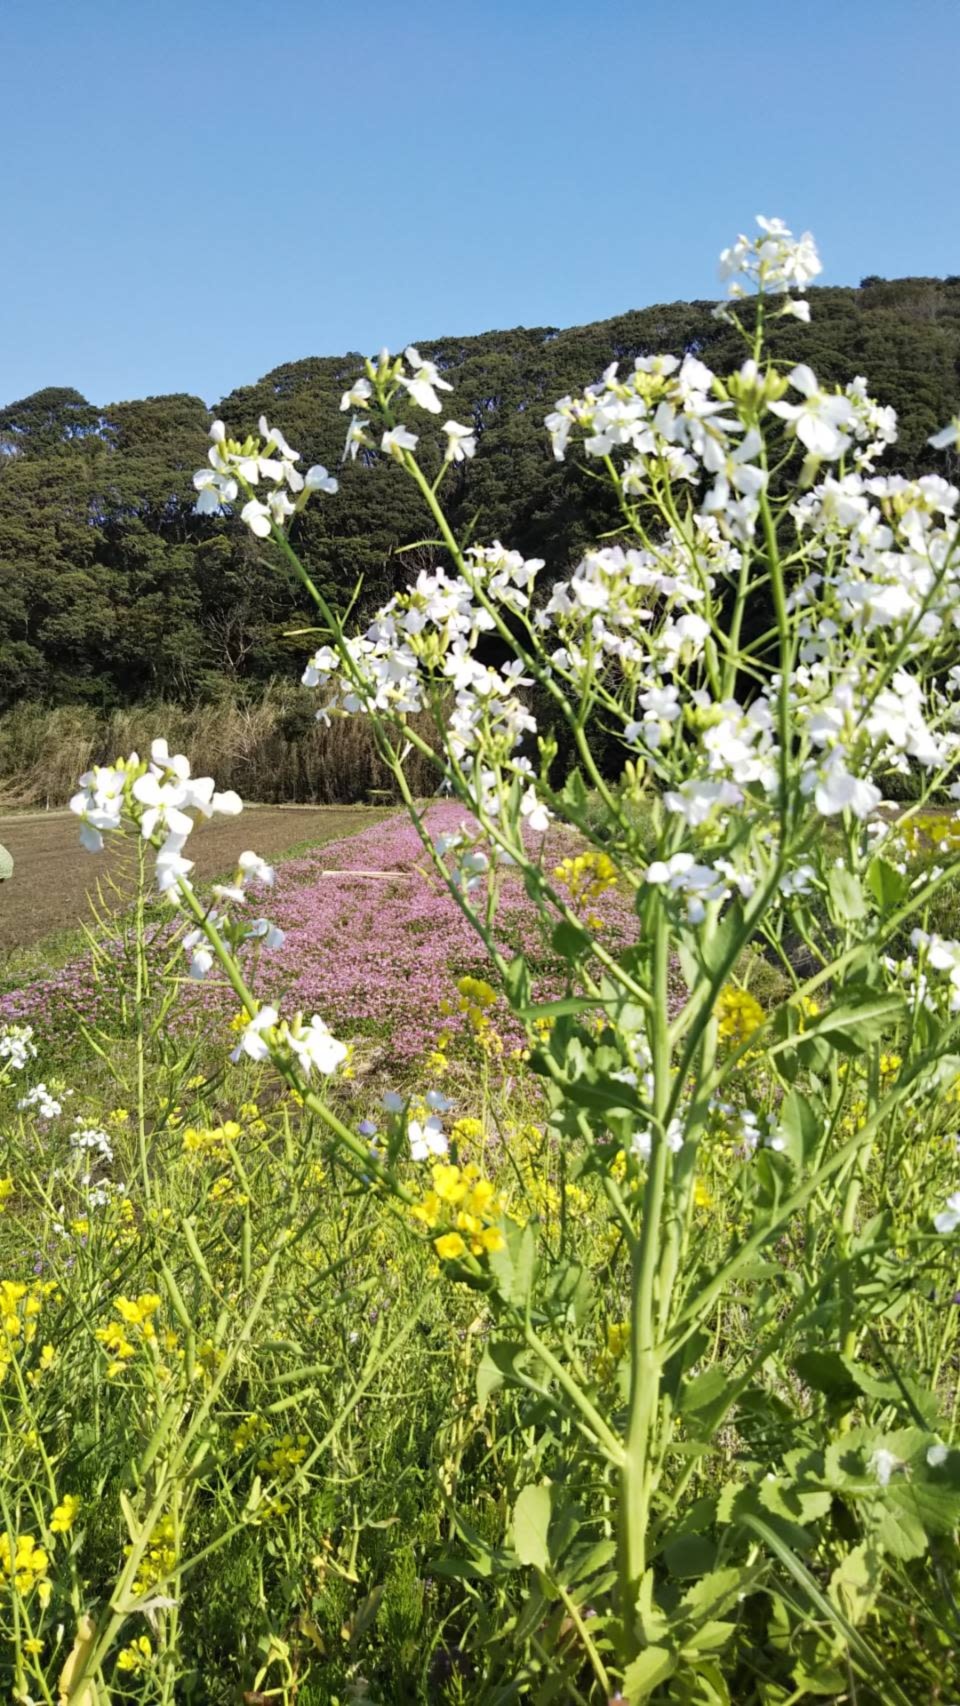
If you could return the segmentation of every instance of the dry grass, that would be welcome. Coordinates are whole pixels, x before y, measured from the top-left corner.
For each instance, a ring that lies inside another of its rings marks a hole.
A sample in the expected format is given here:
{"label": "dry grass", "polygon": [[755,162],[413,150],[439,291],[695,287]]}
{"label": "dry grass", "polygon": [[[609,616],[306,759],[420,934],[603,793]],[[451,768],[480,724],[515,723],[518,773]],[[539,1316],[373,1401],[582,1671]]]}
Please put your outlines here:
{"label": "dry grass", "polygon": [[[27,702],[0,717],[0,804],[5,808],[64,805],[75,790],[77,777],[94,763],[105,763],[133,751],[146,752],[152,739],[163,733],[174,750],[185,752],[197,773],[214,775],[219,788],[235,788],[244,798],[266,802],[359,803],[381,790],[392,799],[391,776],[379,760],[367,724],[363,718],[339,719],[326,729],[315,721],[316,698],[281,683],[250,704],[235,698],[191,708],[161,703],[103,712],[84,706],[45,707]],[[413,754],[407,769],[414,794],[427,796],[437,787],[433,767]]]}

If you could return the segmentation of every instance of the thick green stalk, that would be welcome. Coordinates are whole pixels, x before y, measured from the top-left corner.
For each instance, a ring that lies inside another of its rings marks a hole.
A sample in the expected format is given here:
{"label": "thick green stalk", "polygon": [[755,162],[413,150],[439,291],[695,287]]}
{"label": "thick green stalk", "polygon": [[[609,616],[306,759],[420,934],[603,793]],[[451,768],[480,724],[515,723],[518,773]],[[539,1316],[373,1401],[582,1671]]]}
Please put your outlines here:
{"label": "thick green stalk", "polygon": [[668,917],[660,895],[653,898],[652,992],[654,1000],[649,1030],[654,1084],[653,1129],[639,1240],[633,1255],[630,1333],[631,1359],[624,1462],[620,1479],[619,1538],[619,1582],[625,1646],[628,1653],[635,1651],[634,1611],[640,1586],[647,1564],[647,1535],[654,1482],[655,1436],[660,1394],[661,1360],[658,1339],[656,1285],[661,1246],[662,1221],[669,1180],[671,1154],[665,1127],[671,1087],[671,1057],[667,1008],[669,949]]}

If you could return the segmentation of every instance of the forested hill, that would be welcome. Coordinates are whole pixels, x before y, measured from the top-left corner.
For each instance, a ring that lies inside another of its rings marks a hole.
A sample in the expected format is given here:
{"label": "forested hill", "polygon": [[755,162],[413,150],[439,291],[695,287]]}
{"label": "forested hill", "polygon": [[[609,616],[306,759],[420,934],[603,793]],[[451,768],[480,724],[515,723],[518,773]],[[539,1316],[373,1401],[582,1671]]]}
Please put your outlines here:
{"label": "forested hill", "polygon": [[[281,670],[288,674],[306,642],[283,640],[282,631],[310,621],[293,584],[239,522],[214,523],[193,514],[192,472],[205,458],[211,413],[198,397],[172,395],[98,408],[70,389],[52,388],[0,410],[0,708],[23,698],[113,705],[160,695],[190,701],[214,695],[225,678],[254,685]],[[574,465],[554,462],[542,423],[557,398],[596,379],[609,362],[660,351],[695,352],[721,372],[742,359],[738,337],[700,301],[657,306],[581,327],[524,329],[419,342],[454,386],[449,412],[461,422],[474,421],[479,439],[477,458],[451,474],[447,497],[456,524],[484,541],[496,537],[560,569],[609,522],[602,490]],[[924,439],[960,409],[960,279],[865,279],[860,287],[812,290],[813,323],[780,322],[774,335],[778,355],[810,363],[824,382],[866,375],[873,395],[896,406],[901,441],[884,466],[910,473],[935,465]],[[341,470],[340,494],[315,503],[300,524],[299,549],[333,601],[346,599],[362,574],[365,604],[383,597],[410,565],[397,548],[421,538],[426,527],[415,493],[394,464],[363,458]],[[359,371],[357,354],[292,362],[224,398],[215,410],[240,437],[265,412],[309,462],[339,463],[346,419],[338,412],[341,392]],[[428,442],[430,422],[415,423]]]}

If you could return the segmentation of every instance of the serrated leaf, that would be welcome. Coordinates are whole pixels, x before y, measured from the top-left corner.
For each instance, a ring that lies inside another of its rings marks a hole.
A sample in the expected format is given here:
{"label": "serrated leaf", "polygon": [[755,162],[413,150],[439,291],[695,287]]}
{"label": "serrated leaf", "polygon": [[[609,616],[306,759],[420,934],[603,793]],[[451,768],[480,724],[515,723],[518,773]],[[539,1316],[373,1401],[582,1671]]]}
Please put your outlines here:
{"label": "serrated leaf", "polygon": [[488,1258],[488,1266],[498,1294],[505,1303],[516,1308],[523,1308],[529,1301],[536,1264],[536,1244],[533,1225],[529,1222],[521,1228],[508,1219],[504,1227],[504,1243],[501,1249],[491,1253]]}
{"label": "serrated leaf", "polygon": [[629,1706],[641,1706],[659,1685],[673,1675],[677,1667],[677,1656],[669,1647],[649,1646],[628,1667],[623,1678],[622,1693]]}

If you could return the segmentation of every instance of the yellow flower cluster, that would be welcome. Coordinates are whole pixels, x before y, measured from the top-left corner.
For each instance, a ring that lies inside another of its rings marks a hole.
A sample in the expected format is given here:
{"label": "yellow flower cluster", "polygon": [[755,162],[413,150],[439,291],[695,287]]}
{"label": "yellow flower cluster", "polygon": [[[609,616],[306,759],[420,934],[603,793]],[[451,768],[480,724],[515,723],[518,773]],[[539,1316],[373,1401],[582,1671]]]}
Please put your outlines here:
{"label": "yellow flower cluster", "polygon": [[451,1163],[438,1163],[432,1167],[433,1188],[410,1210],[413,1217],[431,1230],[443,1221],[452,1221],[457,1229],[441,1235],[434,1240],[434,1248],[442,1260],[455,1260],[469,1252],[475,1256],[493,1253],[504,1247],[502,1230],[494,1223],[504,1211],[505,1204],[493,1184],[481,1176],[479,1168],[470,1163],[462,1169]]}
{"label": "yellow flower cluster", "polygon": [[245,1451],[255,1438],[265,1430],[266,1425],[262,1417],[255,1413],[249,1413],[238,1425],[232,1435],[231,1442],[233,1451],[239,1453]]}
{"label": "yellow flower cluster", "polygon": [[230,1173],[224,1173],[214,1181],[208,1194],[208,1199],[211,1203],[228,1208],[246,1206],[249,1200],[248,1194],[241,1191],[237,1183]]}
{"label": "yellow flower cluster", "polygon": [[[177,1560],[175,1528],[172,1516],[168,1515],[161,1518],[153,1532],[150,1542],[139,1564],[133,1584],[133,1593],[137,1596],[145,1595],[158,1582],[172,1573],[175,1568]],[[130,1544],[124,1547],[124,1556],[129,1557],[133,1549]]]}
{"label": "yellow flower cluster", "polygon": [[932,850],[943,853],[956,851],[960,846],[960,826],[954,816],[946,817],[938,815],[923,814],[912,818],[898,826],[899,836],[907,852],[912,855]]}
{"label": "yellow flower cluster", "polygon": [[[39,1318],[43,1302],[56,1288],[54,1281],[28,1285],[22,1282],[3,1280],[0,1284],[0,1383],[19,1349],[32,1343],[37,1335]],[[53,1350],[45,1347],[42,1360],[42,1366],[49,1366],[53,1359]]]}
{"label": "yellow flower cluster", "polygon": [[258,1460],[257,1466],[259,1471],[277,1476],[287,1476],[305,1457],[309,1440],[308,1434],[293,1435],[287,1432],[268,1454]]}
{"label": "yellow flower cluster", "polygon": [[156,1330],[153,1319],[162,1302],[158,1294],[147,1293],[134,1300],[121,1296],[114,1300],[113,1306],[119,1320],[96,1329],[95,1336],[104,1346],[112,1359],[107,1368],[107,1375],[112,1378],[121,1372],[135,1355],[138,1344],[156,1340]]}
{"label": "yellow flower cluster", "polygon": [[[615,865],[606,853],[599,851],[589,851],[570,858],[565,858],[553,871],[554,878],[565,886],[570,894],[573,905],[578,908],[582,906],[592,907],[607,891],[616,886],[618,872]],[[584,922],[591,928],[601,928],[603,919],[590,911]]]}
{"label": "yellow flower cluster", "polygon": [[238,1110],[238,1117],[255,1135],[265,1135],[268,1129],[267,1125],[262,1117],[258,1103],[254,1101],[250,1101],[242,1103]]}
{"label": "yellow flower cluster", "polygon": [[51,1533],[68,1533],[72,1527],[81,1508],[81,1500],[77,1495],[67,1494],[63,1499],[54,1509],[51,1515],[49,1526]]}
{"label": "yellow flower cluster", "polygon": [[152,1644],[148,1636],[142,1635],[120,1651],[117,1657],[117,1669],[123,1672],[135,1675],[140,1674],[149,1667],[153,1659],[153,1651]]}
{"label": "yellow flower cluster", "polygon": [[749,992],[727,985],[721,991],[714,1010],[717,1018],[720,1038],[739,1047],[764,1023],[765,1015],[763,1007]]}
{"label": "yellow flower cluster", "polygon": [[242,1127],[235,1121],[227,1121],[219,1127],[207,1128],[185,1127],[183,1134],[183,1149],[185,1154],[200,1158],[208,1155],[221,1156],[227,1154],[227,1144],[237,1142],[242,1135]]}
{"label": "yellow flower cluster", "polygon": [[47,1574],[49,1557],[47,1553],[30,1534],[18,1535],[12,1541],[9,1533],[3,1532],[0,1536],[0,1585],[7,1587],[12,1586],[22,1598],[37,1588],[42,1606],[47,1606],[51,1593],[51,1583]]}

